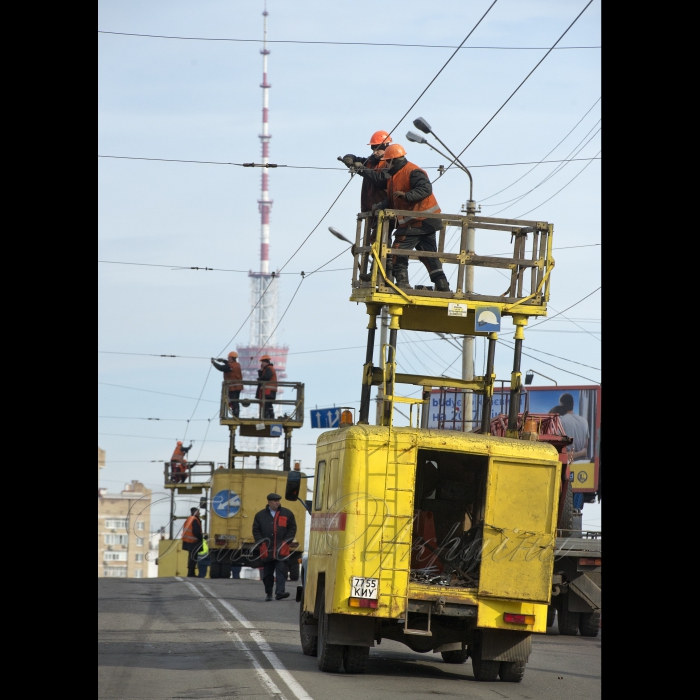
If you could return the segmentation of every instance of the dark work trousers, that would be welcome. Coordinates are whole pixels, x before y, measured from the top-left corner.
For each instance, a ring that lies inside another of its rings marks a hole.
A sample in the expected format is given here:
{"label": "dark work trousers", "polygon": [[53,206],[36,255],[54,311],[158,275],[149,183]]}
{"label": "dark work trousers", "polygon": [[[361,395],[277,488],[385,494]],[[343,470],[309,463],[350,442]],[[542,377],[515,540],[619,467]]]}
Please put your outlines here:
{"label": "dark work trousers", "polygon": [[197,553],[202,544],[198,542],[194,543],[183,542],[183,549],[188,551],[187,564],[188,573],[187,574],[188,577],[197,577],[195,570],[197,563]]}
{"label": "dark work trousers", "polygon": [[270,403],[276,399],[276,391],[274,394],[264,398],[266,401],[264,413],[264,419],[274,419],[274,407],[272,403]]}
{"label": "dark work trousers", "polygon": [[228,394],[229,407],[233,416],[238,417],[239,415],[240,404],[238,402],[240,395],[240,390],[235,390],[229,389]]}
{"label": "dark work trousers", "polygon": [[[437,252],[435,229],[423,223],[420,228],[410,227],[395,229],[392,248],[403,250],[414,250],[432,252]],[[428,258],[418,257],[428,270],[431,280],[435,280],[445,276],[439,258]],[[408,258],[404,256],[392,256],[394,270],[408,267]]]}
{"label": "dark work trousers", "polygon": [[275,583],[275,593],[278,595],[285,592],[285,585],[288,568],[288,564],[286,560],[270,560],[263,565],[263,575],[262,579],[264,584],[266,594],[271,595],[273,591],[273,580]]}

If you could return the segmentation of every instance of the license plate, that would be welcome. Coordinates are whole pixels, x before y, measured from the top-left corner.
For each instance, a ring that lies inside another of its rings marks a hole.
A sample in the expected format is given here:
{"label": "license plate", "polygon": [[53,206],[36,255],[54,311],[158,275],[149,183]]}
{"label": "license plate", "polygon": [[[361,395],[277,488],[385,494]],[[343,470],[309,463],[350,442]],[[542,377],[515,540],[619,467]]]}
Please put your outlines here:
{"label": "license plate", "polygon": [[352,580],[351,593],[351,597],[370,599],[378,599],[378,586],[379,580],[373,578],[353,577]]}

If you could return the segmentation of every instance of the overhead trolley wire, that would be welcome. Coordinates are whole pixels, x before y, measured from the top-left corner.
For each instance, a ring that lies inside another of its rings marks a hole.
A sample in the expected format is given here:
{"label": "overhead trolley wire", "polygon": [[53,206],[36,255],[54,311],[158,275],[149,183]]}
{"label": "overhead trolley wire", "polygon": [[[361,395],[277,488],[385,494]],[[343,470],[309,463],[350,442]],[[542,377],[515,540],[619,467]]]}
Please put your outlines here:
{"label": "overhead trolley wire", "polygon": [[450,169],[454,164],[486,128],[507,104],[554,49],[561,40],[578,20],[594,0],[590,0],[577,16],[533,68],[498,109],[488,120],[471,140],[458,155],[448,166],[446,169],[437,179]]}
{"label": "overhead trolley wire", "polygon": [[[266,39],[266,43],[322,45],[360,46],[427,48],[434,48],[482,50],[543,50],[548,47],[522,47],[500,46],[473,46],[467,47],[448,45],[413,44],[399,43],[371,42],[314,41],[310,40],[274,40]],[[263,40],[257,39],[224,38],[204,37],[193,37],[120,32],[97,30],[98,34],[147,38],[201,41],[263,43]],[[593,46],[570,46],[556,47],[560,50],[601,49],[601,46],[591,45]]]}

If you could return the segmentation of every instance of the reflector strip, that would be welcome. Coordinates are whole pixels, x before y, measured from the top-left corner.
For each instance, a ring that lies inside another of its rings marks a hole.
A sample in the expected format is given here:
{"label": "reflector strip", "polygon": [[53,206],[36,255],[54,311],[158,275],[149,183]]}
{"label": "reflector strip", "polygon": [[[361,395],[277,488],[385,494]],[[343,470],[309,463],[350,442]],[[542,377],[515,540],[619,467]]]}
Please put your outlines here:
{"label": "reflector strip", "polygon": [[352,598],[349,599],[349,605],[352,607],[370,608],[375,609],[378,607],[378,602],[376,599]]}
{"label": "reflector strip", "polygon": [[507,623],[512,624],[535,625],[535,615],[528,615],[509,613],[504,613],[504,621]]}

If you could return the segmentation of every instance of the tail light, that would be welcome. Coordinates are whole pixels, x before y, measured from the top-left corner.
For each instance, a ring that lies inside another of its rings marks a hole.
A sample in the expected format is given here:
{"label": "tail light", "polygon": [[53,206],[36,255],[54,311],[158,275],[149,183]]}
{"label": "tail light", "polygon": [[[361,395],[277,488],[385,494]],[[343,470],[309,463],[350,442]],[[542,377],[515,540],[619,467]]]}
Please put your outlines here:
{"label": "tail light", "polygon": [[601,566],[602,558],[579,558],[578,563],[582,566]]}
{"label": "tail light", "polygon": [[534,625],[535,623],[535,615],[528,615],[509,613],[504,613],[504,622],[511,624]]}
{"label": "tail light", "polygon": [[378,606],[378,602],[376,599],[354,598],[349,598],[349,605],[352,607],[369,608],[376,609]]}

